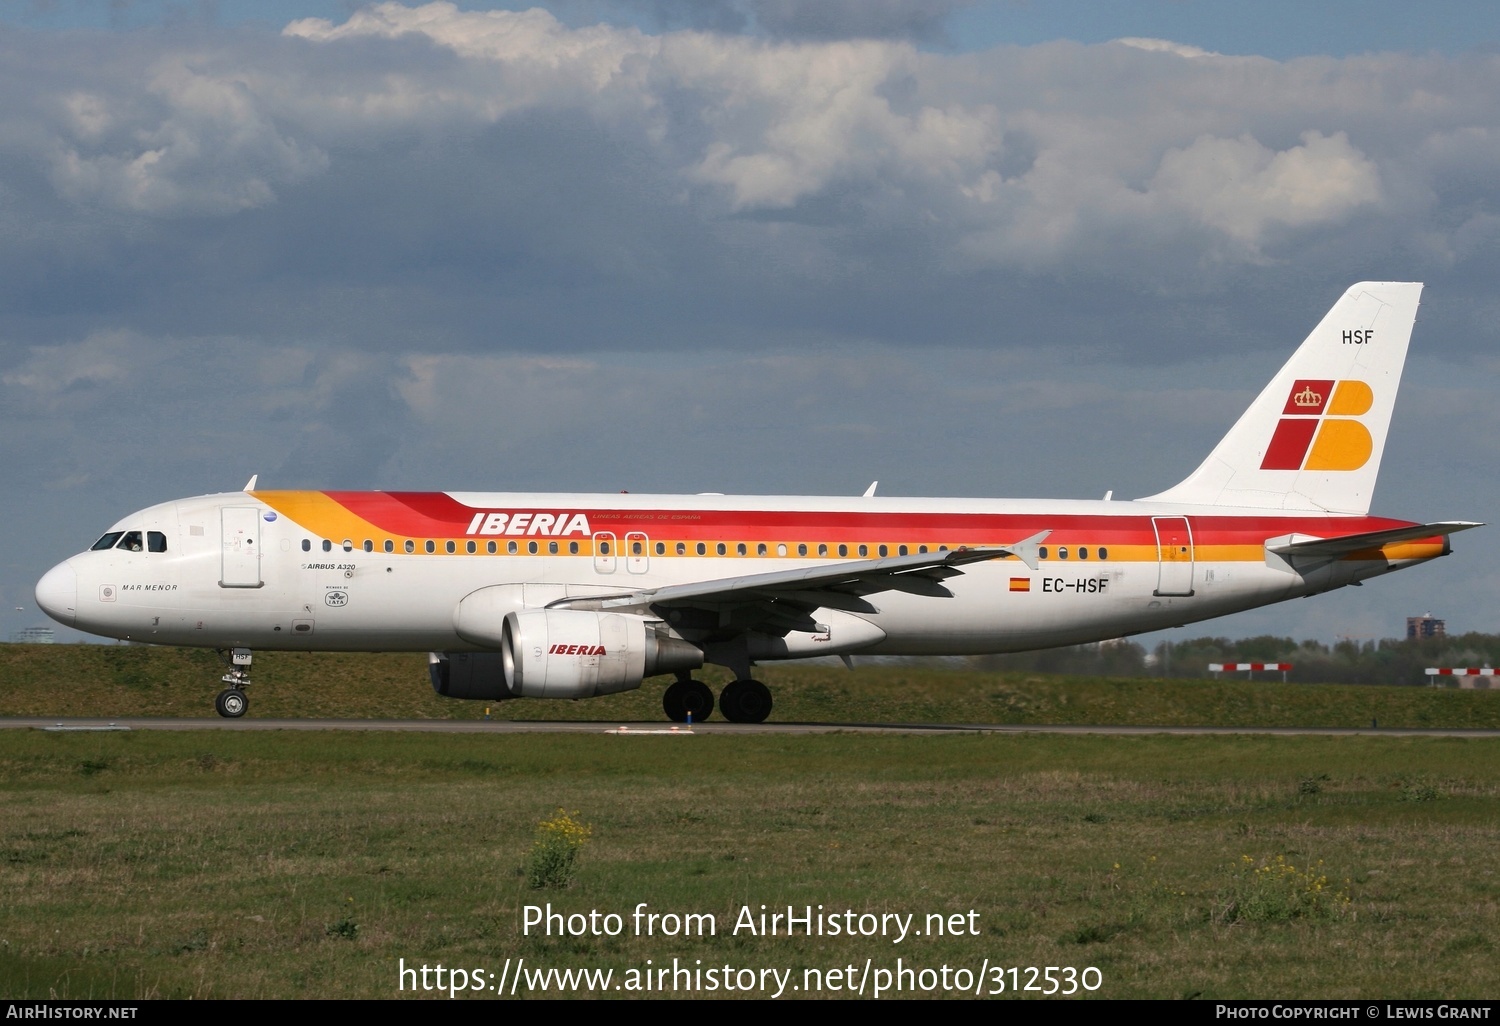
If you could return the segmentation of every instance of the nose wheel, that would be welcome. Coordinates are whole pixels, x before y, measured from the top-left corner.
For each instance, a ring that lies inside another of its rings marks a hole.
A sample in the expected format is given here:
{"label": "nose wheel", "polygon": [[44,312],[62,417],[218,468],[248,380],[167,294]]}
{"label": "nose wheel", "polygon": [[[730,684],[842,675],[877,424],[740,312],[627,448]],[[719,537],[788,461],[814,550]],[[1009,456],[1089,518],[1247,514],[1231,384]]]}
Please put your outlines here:
{"label": "nose wheel", "polygon": [[248,708],[248,700],[244,691],[237,687],[231,687],[223,690],[215,698],[215,709],[220,716],[227,718],[238,718],[244,715]]}
{"label": "nose wheel", "polygon": [[215,699],[215,710],[222,718],[241,718],[248,710],[248,700],[244,690],[250,683],[249,673],[252,662],[252,651],[245,648],[234,648],[228,656],[230,671],[222,676],[221,681],[229,686],[218,694]]}

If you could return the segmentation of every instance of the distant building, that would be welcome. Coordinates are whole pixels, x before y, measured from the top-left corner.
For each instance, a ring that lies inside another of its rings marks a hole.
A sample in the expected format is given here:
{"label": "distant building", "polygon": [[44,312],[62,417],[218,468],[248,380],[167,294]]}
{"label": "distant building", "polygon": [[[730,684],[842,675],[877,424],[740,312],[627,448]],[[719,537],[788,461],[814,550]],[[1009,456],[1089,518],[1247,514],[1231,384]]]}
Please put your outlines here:
{"label": "distant building", "polygon": [[11,639],[12,643],[47,644],[55,644],[55,638],[53,628],[43,626],[22,629],[12,634]]}
{"label": "distant building", "polygon": [[1446,637],[1446,629],[1445,620],[1432,617],[1430,612],[1424,616],[1408,617],[1406,621],[1407,626],[1406,635],[1407,639],[1417,639],[1437,637]]}

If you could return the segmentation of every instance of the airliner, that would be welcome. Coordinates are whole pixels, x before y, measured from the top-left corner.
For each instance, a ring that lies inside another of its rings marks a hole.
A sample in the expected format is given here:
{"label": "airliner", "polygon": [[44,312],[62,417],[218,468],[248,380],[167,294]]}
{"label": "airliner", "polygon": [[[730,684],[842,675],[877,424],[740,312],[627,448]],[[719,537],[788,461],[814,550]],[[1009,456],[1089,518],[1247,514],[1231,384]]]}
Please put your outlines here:
{"label": "airliner", "polygon": [[[35,587],[38,606],[65,626],[133,642],[216,648],[227,658],[215,710],[228,718],[245,714],[253,650],[427,651],[432,686],[443,697],[489,701],[522,698],[578,699],[637,689],[646,677],[671,676],[662,705],[671,720],[761,721],[772,711],[771,691],[751,675],[757,663],[821,656],[981,654],[1066,646],[1172,627],[1343,587],[1450,553],[1450,535],[1480,524],[1460,521],[1421,523],[1370,516],[1369,509],[1422,284],[1366,282],[1349,288],[1201,465],[1177,486],[1134,501],[932,499],[851,497],[258,490],[253,477],[243,491],[166,502],[124,517],[87,549],[52,568]],[[735,677],[717,696],[692,674],[707,663],[726,667]]]}

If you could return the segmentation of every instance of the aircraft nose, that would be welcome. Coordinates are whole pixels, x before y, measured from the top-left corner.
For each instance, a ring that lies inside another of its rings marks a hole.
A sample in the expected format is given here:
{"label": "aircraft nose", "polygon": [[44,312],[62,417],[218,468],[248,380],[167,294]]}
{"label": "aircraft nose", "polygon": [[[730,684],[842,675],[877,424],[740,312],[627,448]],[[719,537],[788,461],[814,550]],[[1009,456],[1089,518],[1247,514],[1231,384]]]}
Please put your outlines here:
{"label": "aircraft nose", "polygon": [[50,569],[36,585],[35,596],[38,606],[53,619],[72,627],[76,618],[77,596],[77,573],[67,561]]}

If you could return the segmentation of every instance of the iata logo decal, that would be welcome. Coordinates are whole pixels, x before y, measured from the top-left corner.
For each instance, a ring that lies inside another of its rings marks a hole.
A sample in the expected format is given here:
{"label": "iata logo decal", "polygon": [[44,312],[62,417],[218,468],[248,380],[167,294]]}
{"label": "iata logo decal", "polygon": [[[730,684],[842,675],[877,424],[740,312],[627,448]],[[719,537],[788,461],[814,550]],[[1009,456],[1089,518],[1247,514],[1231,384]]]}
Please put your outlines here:
{"label": "iata logo decal", "polygon": [[497,512],[476,512],[465,531],[466,535],[491,535],[560,537],[571,535],[589,536],[590,532],[587,517],[582,513],[569,514],[565,512]]}
{"label": "iata logo decal", "polygon": [[605,646],[589,645],[580,645],[554,644],[548,650],[549,655],[601,656],[608,654]]}
{"label": "iata logo decal", "polygon": [[1373,442],[1367,428],[1355,418],[1366,414],[1373,404],[1373,393],[1369,385],[1359,380],[1297,380],[1293,384],[1261,466],[1263,470],[1351,471],[1364,466],[1373,452]]}

